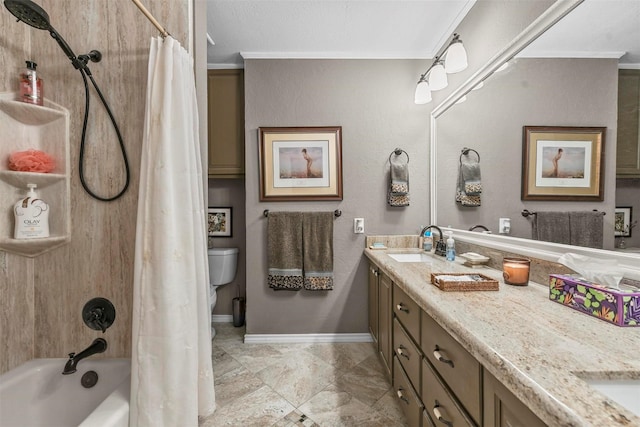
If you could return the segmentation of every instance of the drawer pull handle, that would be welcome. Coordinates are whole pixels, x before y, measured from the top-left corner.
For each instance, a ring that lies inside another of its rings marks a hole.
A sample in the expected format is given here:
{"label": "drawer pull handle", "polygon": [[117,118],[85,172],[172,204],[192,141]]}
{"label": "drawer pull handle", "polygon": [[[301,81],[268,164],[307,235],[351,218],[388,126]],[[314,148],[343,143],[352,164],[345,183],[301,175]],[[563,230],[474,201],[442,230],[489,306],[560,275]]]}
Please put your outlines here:
{"label": "drawer pull handle", "polygon": [[400,345],[397,349],[396,351],[399,356],[403,356],[404,357],[408,360],[410,359],[410,356],[405,352],[406,348],[404,346]]}
{"label": "drawer pull handle", "polygon": [[454,423],[448,420],[447,420],[443,417],[442,413],[439,408],[441,408],[439,407],[436,401],[436,406],[434,406],[433,411],[433,413],[436,419],[441,422],[450,427],[452,427]]}
{"label": "drawer pull handle", "polygon": [[398,398],[403,401],[407,404],[409,404],[410,403],[408,399],[403,395],[402,390],[403,390],[402,388],[398,388],[397,393]]}
{"label": "drawer pull handle", "polygon": [[398,310],[404,312],[409,313],[409,310],[404,304],[400,303],[396,306]]}
{"label": "drawer pull handle", "polygon": [[440,350],[437,344],[433,353],[434,357],[439,361],[443,363],[448,364],[449,364],[453,369],[454,365],[453,361],[442,356],[442,355],[439,350]]}

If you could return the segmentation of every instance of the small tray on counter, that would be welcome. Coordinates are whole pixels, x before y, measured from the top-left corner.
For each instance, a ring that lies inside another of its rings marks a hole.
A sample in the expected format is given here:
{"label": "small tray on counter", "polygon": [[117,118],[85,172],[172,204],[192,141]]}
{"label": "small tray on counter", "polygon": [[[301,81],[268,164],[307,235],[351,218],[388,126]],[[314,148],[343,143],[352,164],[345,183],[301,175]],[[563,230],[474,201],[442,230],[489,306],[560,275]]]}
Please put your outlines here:
{"label": "small tray on counter", "polygon": [[498,281],[479,273],[431,273],[431,283],[443,291],[495,291],[499,290],[499,286]]}

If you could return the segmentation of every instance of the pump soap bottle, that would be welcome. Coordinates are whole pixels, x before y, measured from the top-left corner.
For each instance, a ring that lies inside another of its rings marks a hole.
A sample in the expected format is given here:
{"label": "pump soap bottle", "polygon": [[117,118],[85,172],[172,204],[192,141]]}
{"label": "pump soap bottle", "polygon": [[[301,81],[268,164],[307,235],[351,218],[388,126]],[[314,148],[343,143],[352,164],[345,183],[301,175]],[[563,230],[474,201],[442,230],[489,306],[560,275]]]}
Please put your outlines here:
{"label": "pump soap bottle", "polygon": [[455,259],[456,253],[455,246],[455,242],[453,238],[453,234],[450,230],[448,233],[448,237],[446,243],[446,260],[449,261],[454,261]]}
{"label": "pump soap bottle", "polygon": [[43,84],[42,79],[38,77],[36,70],[37,64],[32,61],[26,61],[27,67],[20,73],[20,100],[24,102],[43,106]]}
{"label": "pump soap bottle", "polygon": [[27,239],[44,238],[49,237],[49,225],[48,220],[49,212],[49,208],[48,204],[38,197],[34,189],[38,186],[35,184],[27,184],[29,191],[26,197],[20,200],[15,204],[14,209],[15,222],[14,233],[15,239]]}

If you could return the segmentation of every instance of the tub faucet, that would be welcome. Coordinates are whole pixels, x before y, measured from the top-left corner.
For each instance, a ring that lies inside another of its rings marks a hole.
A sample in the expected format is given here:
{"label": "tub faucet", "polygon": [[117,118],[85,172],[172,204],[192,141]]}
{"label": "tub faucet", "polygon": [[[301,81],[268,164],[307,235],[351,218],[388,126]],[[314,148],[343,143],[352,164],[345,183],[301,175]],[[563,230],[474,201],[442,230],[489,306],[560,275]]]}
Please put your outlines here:
{"label": "tub faucet", "polygon": [[430,225],[425,227],[421,230],[420,235],[422,237],[426,231],[433,228],[433,229],[437,230],[439,234],[439,238],[437,242],[435,242],[435,255],[446,256],[446,243],[443,237],[443,233],[441,229],[436,225]]}
{"label": "tub faucet", "polygon": [[107,348],[107,343],[105,339],[101,338],[96,338],[93,342],[89,347],[77,354],[73,353],[69,353],[69,359],[66,363],[62,374],[67,375],[72,374],[76,372],[76,367],[79,361],[94,354],[105,352]]}

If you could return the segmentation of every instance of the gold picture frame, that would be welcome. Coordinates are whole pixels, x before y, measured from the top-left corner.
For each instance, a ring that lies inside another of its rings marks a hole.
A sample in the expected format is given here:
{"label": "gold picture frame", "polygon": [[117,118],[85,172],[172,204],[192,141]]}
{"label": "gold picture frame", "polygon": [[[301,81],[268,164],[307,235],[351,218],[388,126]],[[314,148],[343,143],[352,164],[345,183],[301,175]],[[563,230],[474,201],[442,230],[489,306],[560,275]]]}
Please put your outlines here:
{"label": "gold picture frame", "polygon": [[522,177],[521,200],[572,201],[602,201],[604,197],[604,148],[606,127],[562,127],[540,126],[523,126]]}
{"label": "gold picture frame", "polygon": [[325,127],[259,127],[260,201],[318,201],[343,200],[342,168],[342,143],[341,139],[342,129],[339,125]]}

